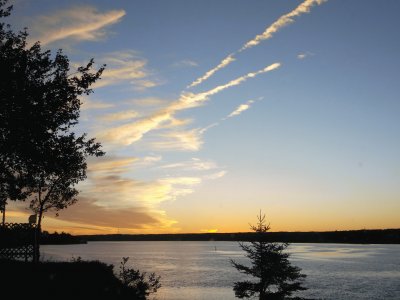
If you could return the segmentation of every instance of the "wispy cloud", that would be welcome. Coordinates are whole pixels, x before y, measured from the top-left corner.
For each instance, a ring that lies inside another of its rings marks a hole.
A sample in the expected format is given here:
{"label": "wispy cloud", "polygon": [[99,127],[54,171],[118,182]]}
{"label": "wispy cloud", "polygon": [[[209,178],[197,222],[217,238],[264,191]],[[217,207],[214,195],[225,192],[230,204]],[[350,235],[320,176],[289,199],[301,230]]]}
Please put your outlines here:
{"label": "wispy cloud", "polygon": [[160,135],[156,142],[151,143],[151,148],[158,150],[170,151],[174,150],[183,151],[198,151],[201,147],[203,143],[201,131],[200,129],[190,129],[192,130],[171,131]]}
{"label": "wispy cloud", "polygon": [[109,143],[123,145],[129,145],[138,141],[148,132],[157,128],[163,123],[169,120],[173,116],[167,111],[160,111],[148,117],[141,119],[135,122],[123,125],[109,129],[104,132],[100,132],[98,135],[101,139]]}
{"label": "wispy cloud", "polygon": [[[236,86],[244,82],[250,78],[253,78],[261,74],[278,69],[282,65],[279,63],[274,63],[258,71],[249,73],[243,76],[237,78],[223,85],[218,86],[208,91],[195,94],[186,92],[182,93],[179,99],[169,104],[168,106],[145,118],[140,119],[135,122],[115,127],[99,134],[102,140],[121,145],[129,145],[142,139],[143,136],[150,131],[158,129],[164,124],[174,118],[175,113],[179,111],[195,107],[202,105],[209,100],[210,97],[222,91],[231,87]],[[188,143],[185,145],[192,145],[192,150],[201,145],[197,137],[203,132],[199,129],[193,129],[195,130],[184,133],[180,132],[176,132],[167,137],[193,142],[192,144]],[[172,143],[165,143],[165,148]],[[189,146],[186,150],[190,149]]]}
{"label": "wispy cloud", "polygon": [[168,100],[160,98],[154,97],[147,97],[149,98],[134,99],[127,101],[130,103],[145,107],[152,106],[158,106],[165,105],[167,101]]}
{"label": "wispy cloud", "polygon": [[137,111],[131,110],[126,110],[128,111],[123,111],[114,113],[110,113],[102,116],[101,115],[100,120],[108,122],[120,121],[129,120],[136,118],[140,115],[139,114]]}
{"label": "wispy cloud", "polygon": [[141,163],[145,165],[151,165],[162,160],[162,156],[160,155],[151,155],[147,156],[142,159],[141,158]]}
{"label": "wispy cloud", "polygon": [[127,157],[115,157],[111,156],[104,158],[96,158],[89,161],[88,174],[88,179],[80,185],[81,192],[81,196],[87,198],[96,199],[96,205],[107,208],[119,209],[126,208],[135,208],[140,207],[150,209],[156,209],[161,202],[175,200],[176,196],[191,194],[195,186],[201,183],[202,179],[199,177],[187,176],[189,177],[173,176],[152,180],[144,180],[132,179],[129,175],[135,167],[146,166],[159,162],[162,156],[148,156],[143,158]]}
{"label": "wispy cloud", "polygon": [[58,11],[51,15],[43,16],[38,17],[31,26],[32,36],[31,42],[38,40],[44,45],[57,41],[65,39],[71,39],[77,41],[83,41],[88,40],[93,41],[103,39],[107,34],[105,28],[120,21],[125,14],[126,14],[124,10],[112,10],[105,12],[99,12],[95,7],[89,6],[77,6],[66,10]]}
{"label": "wispy cloud", "polygon": [[173,64],[174,67],[197,67],[198,65],[198,63],[192,60],[186,59],[179,61]]}
{"label": "wispy cloud", "polygon": [[[142,207],[119,208],[107,207],[99,205],[94,199],[86,197],[80,196],[78,202],[74,205],[65,210],[59,211],[59,216],[55,218],[51,213],[47,214],[42,225],[46,231],[65,231],[74,234],[86,234],[129,233],[142,233],[146,232],[150,233],[163,231],[172,232],[178,230],[174,226],[177,222],[167,217],[164,211]],[[29,214],[24,207],[15,206],[12,202],[8,207],[7,217],[14,222],[23,222],[28,219]]]}
{"label": "wispy cloud", "polygon": [[89,159],[88,170],[89,174],[93,172],[97,174],[104,173],[108,174],[112,173],[113,175],[127,172],[132,167],[134,163],[138,161],[139,159],[135,157],[122,157],[117,158],[112,156],[105,156],[105,157]]}
{"label": "wispy cloud", "polygon": [[138,56],[136,52],[128,50],[129,51],[119,51],[110,53],[97,60],[104,62],[107,66],[102,75],[100,80],[95,83],[94,87],[98,88],[111,85],[131,84],[136,90],[142,90],[153,87],[158,85],[158,83],[150,79],[151,73],[146,68],[147,60]]}
{"label": "wispy cloud", "polygon": [[299,53],[297,56],[297,58],[301,60],[301,59],[305,59],[306,57],[313,56],[314,54],[314,53],[307,51],[308,52]]}
{"label": "wispy cloud", "polygon": [[85,110],[100,109],[105,109],[114,107],[114,105],[110,103],[106,103],[98,101],[93,101],[91,100],[87,97],[83,97],[81,100],[82,104],[81,105],[81,110],[87,111]]}
{"label": "wispy cloud", "polygon": [[232,113],[228,115],[228,117],[232,117],[236,116],[240,114],[244,111],[250,108],[251,104],[255,102],[253,100],[249,100],[247,103],[239,105]]}
{"label": "wispy cloud", "polygon": [[192,158],[191,160],[182,162],[163,165],[158,168],[165,169],[176,169],[190,171],[202,171],[216,169],[217,167],[216,163],[212,161],[204,160],[197,158]]}
{"label": "wispy cloud", "polygon": [[258,45],[261,41],[266,40],[272,38],[273,34],[277,32],[282,28],[294,22],[294,17],[298,17],[302,14],[310,12],[311,8],[315,5],[319,5],[328,0],[306,0],[303,2],[292,11],[278,18],[275,22],[265,29],[265,31],[246,43],[237,51],[230,54],[225,58],[215,67],[208,71],[202,76],[197,79],[190,84],[187,88],[193,87],[201,83],[206,80],[219,70],[226,67],[231,63],[235,61],[235,55],[247,49]]}
{"label": "wispy cloud", "polygon": [[212,180],[221,178],[227,174],[227,171],[223,170],[221,171],[220,171],[216,173],[211,174],[206,176],[205,179],[210,179]]}
{"label": "wispy cloud", "polygon": [[119,208],[107,207],[97,204],[95,200],[90,198],[80,197],[78,202],[67,210],[60,212],[60,219],[84,225],[85,224],[90,224],[91,226],[104,227],[106,228],[98,228],[98,230],[105,231],[109,228],[121,230],[124,232],[128,232],[134,230],[143,230],[153,228],[159,229],[157,228],[169,227],[176,222],[166,219],[164,215],[152,210],[141,207]]}

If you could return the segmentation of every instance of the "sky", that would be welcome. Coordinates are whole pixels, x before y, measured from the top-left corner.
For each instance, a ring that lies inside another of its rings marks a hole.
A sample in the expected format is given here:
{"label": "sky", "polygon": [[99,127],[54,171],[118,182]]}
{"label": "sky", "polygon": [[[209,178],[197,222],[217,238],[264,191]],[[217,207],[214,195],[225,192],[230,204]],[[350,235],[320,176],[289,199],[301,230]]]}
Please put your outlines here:
{"label": "sky", "polygon": [[[78,185],[79,202],[58,214],[47,213],[43,221],[44,230],[69,232],[75,234],[226,232],[249,231],[249,223],[254,223],[260,210],[265,213],[273,231],[317,231],[363,229],[400,228],[400,72],[399,1],[395,0],[305,0],[251,0],[247,1],[227,0],[212,1],[158,0],[111,1],[99,0],[13,0],[14,11],[7,21],[16,29],[28,28],[30,44],[40,40],[43,49],[62,49],[69,58],[73,69],[95,58],[96,67],[107,64],[101,80],[93,86],[94,93],[82,99],[80,122],[75,131],[87,133],[102,143],[106,156],[99,159],[88,158],[88,179]],[[30,213],[24,203],[9,206],[7,221],[25,221]]]}

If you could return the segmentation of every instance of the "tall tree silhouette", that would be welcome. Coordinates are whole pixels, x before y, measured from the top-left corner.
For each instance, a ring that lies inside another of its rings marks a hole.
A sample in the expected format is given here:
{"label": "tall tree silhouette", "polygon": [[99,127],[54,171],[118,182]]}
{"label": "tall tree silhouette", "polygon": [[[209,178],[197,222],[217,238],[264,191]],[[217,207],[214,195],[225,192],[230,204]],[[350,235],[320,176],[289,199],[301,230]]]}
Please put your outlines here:
{"label": "tall tree silhouette", "polygon": [[[240,247],[247,253],[245,255],[251,260],[251,266],[244,265],[231,260],[232,265],[240,272],[255,278],[253,281],[248,280],[234,283],[234,291],[237,298],[248,298],[258,296],[259,300],[274,299],[289,299],[293,292],[307,289],[302,286],[302,281],[307,276],[300,273],[300,268],[291,265],[288,253],[283,251],[288,247],[288,243],[273,243],[265,241],[265,236],[270,228],[265,221],[265,216],[261,212],[257,217],[258,222],[256,226],[251,225],[251,228],[256,234],[255,240],[248,243],[239,243]],[[293,299],[302,299],[297,297]]]}
{"label": "tall tree silhouette", "polygon": [[[6,200],[31,199],[30,207],[39,214],[38,229],[40,233],[43,213],[51,209],[60,210],[76,202],[77,191],[75,185],[86,178],[86,156],[99,156],[104,155],[100,144],[93,139],[86,139],[86,133],[78,136],[71,130],[78,122],[81,102],[78,97],[92,93],[91,85],[100,78],[105,66],[95,71],[93,59],[73,72],[71,71],[68,57],[59,49],[53,56],[50,50],[42,51],[40,41],[28,46],[27,40],[28,34],[26,29],[16,33],[12,31],[10,26],[0,22],[0,198],[4,211]],[[13,7],[5,7],[8,0],[0,0],[0,18],[8,17]]]}

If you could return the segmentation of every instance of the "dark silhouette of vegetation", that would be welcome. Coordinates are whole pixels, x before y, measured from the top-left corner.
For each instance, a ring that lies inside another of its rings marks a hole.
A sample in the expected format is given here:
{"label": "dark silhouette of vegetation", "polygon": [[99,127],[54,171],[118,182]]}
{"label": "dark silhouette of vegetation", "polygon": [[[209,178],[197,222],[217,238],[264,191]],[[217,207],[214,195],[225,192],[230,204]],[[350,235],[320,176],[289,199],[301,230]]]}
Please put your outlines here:
{"label": "dark silhouette of vegetation", "polygon": [[[39,41],[30,46],[27,41],[28,34],[26,29],[17,33],[13,32],[8,24],[0,23],[0,203],[4,216],[7,200],[23,200],[29,198],[31,209],[38,214],[38,236],[40,236],[43,214],[50,210],[59,211],[75,203],[78,192],[74,185],[86,178],[86,157],[91,156],[99,156],[104,155],[100,144],[93,139],[87,139],[85,134],[78,136],[71,130],[78,122],[81,102],[78,97],[92,93],[90,86],[98,80],[104,70],[104,66],[97,70],[93,70],[94,62],[92,58],[87,65],[79,67],[76,71],[71,71],[68,57],[59,50],[53,56],[49,50],[43,52]],[[12,6],[5,8],[7,0],[0,0],[0,18],[6,17],[11,13]]]}
{"label": "dark silhouette of vegetation", "polygon": [[120,267],[119,278],[124,285],[124,286],[132,288],[135,291],[137,299],[146,299],[150,294],[155,293],[161,286],[160,280],[160,276],[156,276],[156,274],[152,273],[148,275],[132,268],[127,268],[126,264],[128,263],[129,257],[123,257],[121,264],[120,262]]}
{"label": "dark silhouette of vegetation", "polygon": [[53,233],[49,233],[48,231],[42,231],[41,239],[40,241],[41,245],[50,244],[54,245],[73,244],[86,244],[87,242],[86,240],[80,237],[71,235],[71,234],[63,232],[59,233],[57,231]]}
{"label": "dark silhouette of vegetation", "polygon": [[[266,235],[262,237],[263,241],[270,242],[305,243],[340,243],[373,244],[400,244],[400,229],[387,229],[367,230],[362,230],[337,231],[315,232],[270,232]],[[194,233],[172,234],[117,234],[95,235],[80,235],[80,237],[88,241],[250,241],[254,241],[261,237],[255,232],[234,232],[232,233]]]}
{"label": "dark silhouette of vegetation", "polygon": [[257,225],[251,225],[251,229],[256,233],[259,238],[247,244],[243,243],[239,243],[240,247],[247,253],[245,255],[251,260],[251,266],[244,265],[231,260],[232,265],[240,272],[255,278],[253,281],[248,280],[234,283],[234,291],[237,298],[248,298],[256,296],[261,300],[274,299],[288,299],[295,291],[307,290],[302,286],[302,282],[306,275],[300,273],[300,268],[291,265],[289,259],[289,254],[283,251],[288,247],[288,243],[273,243],[264,241],[262,236],[266,235],[270,228],[265,221],[265,215],[259,213]]}
{"label": "dark silhouette of vegetation", "polygon": [[[29,299],[38,291],[38,287],[42,287],[37,295],[41,299],[53,299],[57,298],[66,299],[116,299],[143,300],[148,299],[148,294],[151,288],[138,290],[136,286],[140,286],[147,287],[148,280],[139,278],[137,285],[130,284],[129,280],[124,282],[119,275],[114,273],[113,266],[97,261],[85,261],[78,257],[71,262],[42,262],[35,264],[11,260],[0,260],[0,279],[3,295],[9,295],[16,299]],[[131,269],[125,268],[125,272],[129,275]],[[157,276],[157,288],[161,287]]]}

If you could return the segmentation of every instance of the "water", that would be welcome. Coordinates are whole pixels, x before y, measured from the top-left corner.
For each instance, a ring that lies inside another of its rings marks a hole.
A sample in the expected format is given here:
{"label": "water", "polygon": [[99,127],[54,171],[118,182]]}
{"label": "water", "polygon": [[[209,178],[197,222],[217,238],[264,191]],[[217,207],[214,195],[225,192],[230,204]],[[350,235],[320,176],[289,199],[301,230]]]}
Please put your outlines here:
{"label": "water", "polygon": [[[115,265],[117,271],[122,257],[130,257],[128,264],[147,272],[154,272],[161,277],[162,287],[156,295],[157,300],[231,300],[235,299],[232,288],[233,282],[246,279],[230,265],[230,258],[244,264],[248,261],[236,242],[199,242],[137,241],[135,242],[91,242],[87,244],[73,245],[45,245],[41,247],[42,257],[48,260],[69,260],[79,257],[85,260],[98,260]],[[289,248],[292,263],[300,267],[307,276],[305,283],[308,290],[298,295],[316,299],[400,299],[400,245],[360,245],[338,244],[292,244]]]}

